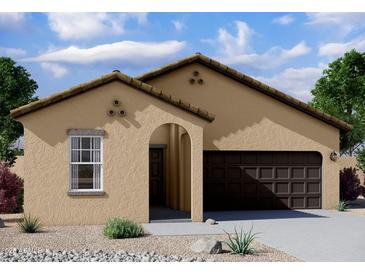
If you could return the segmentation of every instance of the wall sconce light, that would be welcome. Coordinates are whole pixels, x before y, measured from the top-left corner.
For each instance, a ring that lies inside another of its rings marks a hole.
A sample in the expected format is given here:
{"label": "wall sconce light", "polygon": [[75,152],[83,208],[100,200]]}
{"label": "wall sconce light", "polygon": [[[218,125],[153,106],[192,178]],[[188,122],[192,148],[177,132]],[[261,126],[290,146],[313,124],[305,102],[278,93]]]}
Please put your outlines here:
{"label": "wall sconce light", "polygon": [[337,161],[339,157],[338,153],[334,150],[330,153],[330,159],[333,161]]}

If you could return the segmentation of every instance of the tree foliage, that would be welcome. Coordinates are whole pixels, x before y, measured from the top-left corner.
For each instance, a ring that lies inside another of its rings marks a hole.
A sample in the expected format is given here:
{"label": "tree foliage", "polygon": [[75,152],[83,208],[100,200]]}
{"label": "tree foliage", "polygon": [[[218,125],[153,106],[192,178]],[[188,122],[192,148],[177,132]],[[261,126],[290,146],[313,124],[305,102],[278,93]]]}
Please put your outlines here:
{"label": "tree foliage", "polygon": [[361,193],[362,195],[362,190],[358,176],[355,168],[344,168],[344,169],[340,171],[340,199],[346,201],[355,200]]}
{"label": "tree foliage", "polygon": [[329,64],[328,69],[323,70],[323,76],[316,82],[315,87],[311,92],[314,97],[311,103],[311,105],[323,111],[347,122],[353,125],[353,130],[350,132],[341,132],[340,140],[341,152],[351,155],[361,146],[365,139],[365,128],[364,124],[365,120],[365,54],[353,50],[346,53],[341,57]]}
{"label": "tree foliage", "polygon": [[4,57],[0,57],[0,160],[8,165],[12,165],[16,158],[17,151],[12,147],[14,143],[23,133],[23,129],[21,124],[10,117],[10,110],[35,100],[34,94],[38,87],[36,82],[30,78],[30,74],[22,66],[18,66],[12,59]]}
{"label": "tree foliage", "polygon": [[16,208],[23,206],[17,204],[17,202],[19,195],[22,191],[23,187],[23,180],[15,174],[11,172],[9,168],[5,165],[0,163],[0,213],[12,213]]}

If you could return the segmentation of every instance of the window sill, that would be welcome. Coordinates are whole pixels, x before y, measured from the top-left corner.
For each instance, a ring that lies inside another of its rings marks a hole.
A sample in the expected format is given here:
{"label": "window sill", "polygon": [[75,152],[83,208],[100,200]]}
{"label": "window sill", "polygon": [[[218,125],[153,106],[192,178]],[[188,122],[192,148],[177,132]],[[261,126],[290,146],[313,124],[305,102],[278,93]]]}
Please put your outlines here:
{"label": "window sill", "polygon": [[68,191],[68,196],[101,196],[105,195],[105,192],[101,190],[99,191],[90,191],[84,190],[86,191]]}

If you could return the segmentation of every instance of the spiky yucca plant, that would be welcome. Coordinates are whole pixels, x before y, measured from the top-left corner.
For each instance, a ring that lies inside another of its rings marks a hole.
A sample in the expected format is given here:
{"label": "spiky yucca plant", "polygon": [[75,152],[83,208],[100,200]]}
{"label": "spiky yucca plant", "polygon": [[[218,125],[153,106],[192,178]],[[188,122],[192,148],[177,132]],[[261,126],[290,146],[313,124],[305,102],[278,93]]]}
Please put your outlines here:
{"label": "spiky yucca plant", "polygon": [[342,201],[344,200],[340,201],[337,207],[337,210],[343,212],[347,211],[349,206],[349,205],[347,201]]}
{"label": "spiky yucca plant", "polygon": [[29,215],[24,215],[24,217],[22,221],[18,223],[18,226],[21,232],[28,233],[34,233],[38,232],[41,227],[41,224],[38,218],[33,216],[30,215],[32,214],[27,214]]}
{"label": "spiky yucca plant", "polygon": [[225,232],[228,236],[228,240],[224,242],[228,245],[229,249],[230,248],[231,252],[235,254],[244,255],[249,254],[254,252],[254,250],[251,246],[253,240],[257,238],[258,237],[256,237],[258,233],[252,233],[253,227],[247,232],[244,232],[242,226],[239,234],[235,226],[235,232],[233,236],[232,237],[229,233]]}

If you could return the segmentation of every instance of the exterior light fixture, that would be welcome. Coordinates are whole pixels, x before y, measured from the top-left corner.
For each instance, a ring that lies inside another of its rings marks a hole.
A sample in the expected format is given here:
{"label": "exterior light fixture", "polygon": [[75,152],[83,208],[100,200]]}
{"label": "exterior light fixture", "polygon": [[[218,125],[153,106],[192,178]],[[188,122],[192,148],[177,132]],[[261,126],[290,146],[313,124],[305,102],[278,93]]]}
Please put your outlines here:
{"label": "exterior light fixture", "polygon": [[337,161],[339,157],[338,153],[334,150],[330,153],[330,159],[333,161]]}

